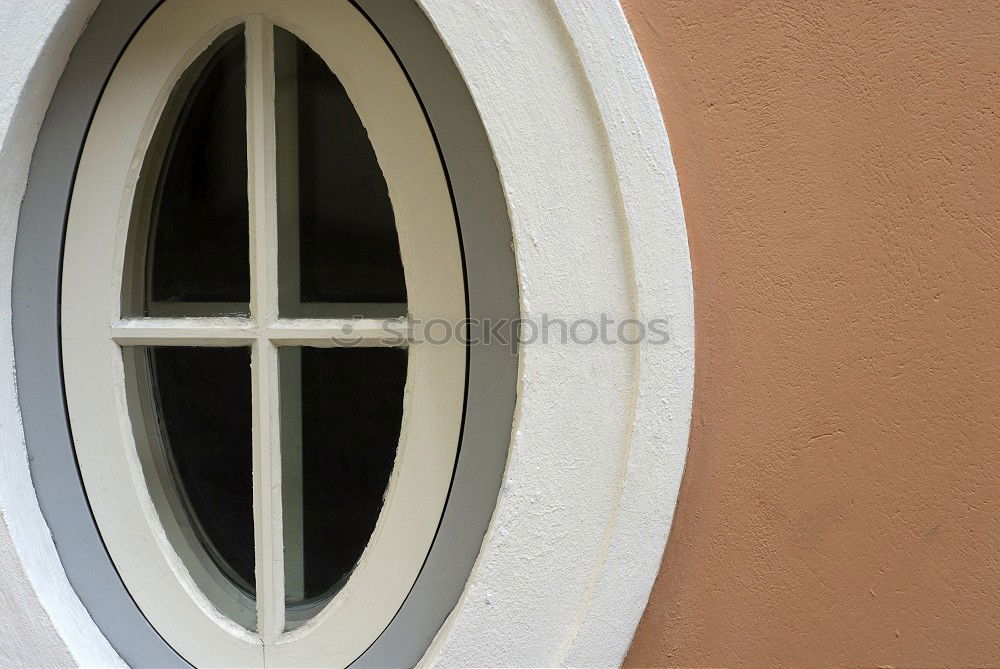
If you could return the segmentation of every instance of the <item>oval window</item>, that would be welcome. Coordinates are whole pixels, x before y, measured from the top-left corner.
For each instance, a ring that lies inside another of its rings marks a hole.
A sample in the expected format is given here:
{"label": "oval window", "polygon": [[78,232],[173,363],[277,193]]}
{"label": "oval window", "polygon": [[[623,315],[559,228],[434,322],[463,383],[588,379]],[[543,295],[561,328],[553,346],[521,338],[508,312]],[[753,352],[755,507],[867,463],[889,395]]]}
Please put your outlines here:
{"label": "oval window", "polygon": [[149,621],[185,659],[198,666],[347,666],[390,624],[422,567],[444,507],[456,455],[463,407],[466,353],[458,339],[415,345],[406,334],[414,321],[458,324],[465,315],[464,281],[456,224],[443,167],[419,102],[388,47],[369,23],[347,1],[291,3],[281,10],[262,0],[172,1],[153,12],[126,50],[102,97],[82,154],[67,227],[62,302],[64,369],[69,411],[81,472],[99,529],[128,589]]}

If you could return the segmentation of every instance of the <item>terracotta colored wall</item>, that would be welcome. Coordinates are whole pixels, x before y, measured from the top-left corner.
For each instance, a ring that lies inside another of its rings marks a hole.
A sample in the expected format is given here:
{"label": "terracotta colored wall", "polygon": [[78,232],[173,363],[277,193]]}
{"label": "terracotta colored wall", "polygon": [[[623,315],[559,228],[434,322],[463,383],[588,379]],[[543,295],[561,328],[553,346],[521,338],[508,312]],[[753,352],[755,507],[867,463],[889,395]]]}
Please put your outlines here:
{"label": "terracotta colored wall", "polygon": [[1000,146],[1000,5],[992,0],[781,2],[623,0],[660,95],[678,166],[694,265],[698,343],[693,431],[679,508],[657,585],[627,661],[630,666],[1000,666]]}

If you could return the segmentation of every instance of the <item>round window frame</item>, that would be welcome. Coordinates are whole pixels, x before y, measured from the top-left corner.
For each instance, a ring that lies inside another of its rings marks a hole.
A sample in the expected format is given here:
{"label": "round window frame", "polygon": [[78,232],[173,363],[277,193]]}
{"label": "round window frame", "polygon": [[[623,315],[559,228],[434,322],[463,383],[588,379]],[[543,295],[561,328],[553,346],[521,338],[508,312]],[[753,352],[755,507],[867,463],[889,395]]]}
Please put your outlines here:
{"label": "round window frame", "polygon": [[[64,385],[77,458],[91,509],[112,559],[129,592],[153,627],[185,660],[198,667],[264,666],[264,658],[281,666],[348,666],[386,630],[412,587],[433,542],[450,487],[464,412],[467,349],[459,339],[410,346],[398,456],[379,520],[362,557],[344,587],[308,623],[284,632],[285,600],[270,590],[281,590],[280,538],[267,518],[256,519],[259,632],[232,623],[242,618],[220,609],[230,599],[210,596],[212,578],[195,576],[201,566],[151,478],[153,468],[136,444],[142,414],[132,406],[122,347],[156,343],[253,344],[255,397],[255,515],[280,506],[280,490],[267,477],[280,470],[278,439],[270,419],[276,397],[277,345],[326,345],[335,337],[312,334],[325,321],[280,320],[277,307],[277,202],[274,143],[267,128],[273,126],[273,81],[267,74],[274,25],[286,29],[314,49],[343,83],[367,130],[392,198],[408,294],[408,312],[417,324],[439,319],[458,325],[466,316],[465,279],[456,223],[445,170],[420,103],[390,49],[364,16],[345,0],[306,0],[278,4],[267,0],[168,0],[151,13],[120,57],[94,114],[77,168],[63,248],[61,323]],[[155,132],[178,82],[211,44],[239,24],[246,32],[251,224],[252,317],[236,325],[232,319],[170,319],[163,329],[171,338],[156,337],[158,319],[128,319],[122,297],[134,260],[128,252],[135,227],[136,196]],[[244,339],[218,340],[217,326]],[[308,340],[293,339],[299,323],[307,325]]]}
{"label": "round window frame", "polygon": [[[26,195],[17,249],[19,318],[14,318],[20,369],[36,368],[40,373],[20,376],[19,387],[26,442],[33,460],[31,473],[42,510],[58,543],[59,557],[70,581],[111,646],[99,654],[118,655],[134,666],[190,666],[163,640],[138,609],[119,578],[95,526],[77,472],[68,426],[63,422],[62,391],[53,387],[60,375],[51,365],[60,357],[49,334],[58,336],[58,285],[54,285],[69,198],[51,197],[74,179],[78,157],[100,94],[121,53],[161,0],[107,0],[98,7],[79,40],[52,101],[33,156],[31,187]],[[414,3],[368,7],[380,20],[373,19],[361,2],[354,4],[386,40],[413,88],[427,91],[419,100],[433,130],[438,152],[449,172],[451,203],[461,222],[463,258],[477,263],[485,272],[465,277],[469,315],[497,320],[516,318],[518,312],[515,271],[506,206],[485,135],[462,79],[426,17]],[[506,458],[515,399],[517,360],[503,344],[467,349],[467,382],[475,383],[462,416],[462,438],[447,505],[420,574],[395,618],[353,666],[412,665],[419,660],[457,601],[479,549],[494,506]],[[395,36],[390,44],[386,30]]]}
{"label": "round window frame", "polygon": [[[497,663],[613,665],[623,659],[662,557],[683,466],[690,415],[694,341],[691,272],[677,181],[655,95],[621,7],[605,0],[495,0],[487,10],[477,4],[424,0],[400,13],[393,2],[363,0],[361,4],[394,43],[420,91],[446,91],[446,97],[424,96],[431,117],[468,100],[492,158],[475,165],[503,181],[504,217],[514,229],[523,316],[578,312],[582,292],[595,308],[615,308],[642,318],[670,318],[670,346],[639,347],[634,364],[622,370],[569,359],[561,368],[543,351],[521,356],[517,420],[502,490],[486,540],[476,544],[471,560],[479,556],[460,601],[423,660],[432,663]],[[72,176],[57,158],[72,147],[73,133],[49,126],[75,122],[71,104],[94,94],[93,85],[72,76],[110,65],[100,55],[129,37],[110,29],[94,38],[104,49],[77,42],[96,0],[68,0],[30,27],[43,46],[29,74],[25,65],[15,74],[18,100],[0,148],[7,167],[0,180],[7,193],[28,189],[20,215],[15,203],[3,210],[4,223],[19,233],[6,244],[18,267],[3,266],[3,281],[13,281],[14,347],[0,342],[17,373],[1,376],[22,404],[4,404],[13,444],[10,473],[0,483],[6,518],[27,575],[57,631],[80,664],[110,666],[121,662],[74,593],[73,541],[89,530],[68,521],[84,501],[72,487],[72,457],[53,418],[35,415],[39,407],[60,413],[59,382],[54,363],[54,268],[44,241],[63,225],[57,202]],[[583,491],[578,509],[559,504],[567,470],[581,464],[579,443],[595,444],[593,467],[574,469],[573,485]],[[585,371],[625,390],[626,400],[581,392],[578,376]],[[122,608],[101,612],[127,640],[143,634]],[[582,435],[565,427],[581,406],[591,413],[583,423],[594,432]],[[140,21],[145,10],[139,3],[119,2],[119,19]],[[590,204],[597,197],[614,212],[580,216],[573,204]],[[458,73],[458,96],[431,67],[442,64]],[[628,290],[609,286],[609,272],[626,274]],[[596,249],[588,237],[596,226],[607,249]],[[431,57],[422,51],[421,26],[434,45]],[[554,152],[565,158],[559,164],[537,160]],[[532,555],[531,579],[517,572]],[[46,481],[47,469],[63,469],[65,476]],[[34,276],[22,268],[33,262],[45,266]],[[602,529],[574,525],[582,516]],[[29,177],[29,150],[38,138]],[[76,42],[77,50],[64,72],[67,55]],[[89,25],[110,9],[106,1]],[[447,155],[448,137],[438,136]]]}

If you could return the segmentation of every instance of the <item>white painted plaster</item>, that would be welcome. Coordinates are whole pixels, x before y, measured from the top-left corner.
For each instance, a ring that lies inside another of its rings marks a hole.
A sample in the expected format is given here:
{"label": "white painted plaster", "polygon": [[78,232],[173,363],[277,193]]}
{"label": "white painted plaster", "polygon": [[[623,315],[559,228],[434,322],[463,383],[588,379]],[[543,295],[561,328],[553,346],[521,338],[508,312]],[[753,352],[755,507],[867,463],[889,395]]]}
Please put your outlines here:
{"label": "white painted plaster", "polygon": [[648,75],[619,4],[606,0],[422,0],[459,64],[482,113],[510,203],[524,316],[591,316],[603,312],[619,317],[670,318],[671,345],[639,348],[528,346],[522,360],[520,401],[506,479],[491,529],[462,601],[424,660],[442,666],[609,666],[621,663],[646,603],[669,530],[686,451],[693,380],[693,310],[690,266],[679,192],[666,134]]}
{"label": "white painted plaster", "polygon": [[5,0],[0,3],[0,125],[0,509],[4,527],[0,527],[0,630],[0,667],[122,666],[122,662],[98,630],[70,586],[33,492],[16,397],[11,321],[11,293],[12,261],[19,210],[36,136],[48,103],[72,47],[96,3],[92,0],[72,3],[67,0]]}
{"label": "white painted plaster", "polygon": [[[620,663],[644,607],[669,529],[686,449],[693,377],[693,325],[689,260],[675,172],[651,85],[620,7],[612,0],[420,0],[459,64],[483,116],[511,208],[524,315],[572,318],[606,313],[619,318],[671,318],[669,346],[529,346],[523,355],[518,408],[509,463],[494,520],[462,600],[424,659],[437,666],[530,665],[608,666]],[[0,526],[0,663],[4,666],[120,666],[120,661],[85,612],[66,580],[31,487],[16,401],[10,325],[10,271],[19,204],[37,128],[62,65],[95,0],[0,0],[0,286],[0,508],[15,551]]]}

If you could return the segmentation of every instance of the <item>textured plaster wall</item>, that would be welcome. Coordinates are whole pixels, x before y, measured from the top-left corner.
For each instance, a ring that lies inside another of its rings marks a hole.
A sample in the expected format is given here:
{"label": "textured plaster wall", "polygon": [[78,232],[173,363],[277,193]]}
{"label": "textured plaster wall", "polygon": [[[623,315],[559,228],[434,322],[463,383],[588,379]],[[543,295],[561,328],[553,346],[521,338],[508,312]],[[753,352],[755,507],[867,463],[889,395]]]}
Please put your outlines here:
{"label": "textured plaster wall", "polygon": [[626,664],[632,666],[1000,666],[1000,428],[1000,109],[1000,5],[990,0],[900,2],[760,2],[623,0],[661,99],[680,180],[694,265],[697,353],[693,431],[679,506],[661,573]]}

